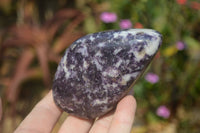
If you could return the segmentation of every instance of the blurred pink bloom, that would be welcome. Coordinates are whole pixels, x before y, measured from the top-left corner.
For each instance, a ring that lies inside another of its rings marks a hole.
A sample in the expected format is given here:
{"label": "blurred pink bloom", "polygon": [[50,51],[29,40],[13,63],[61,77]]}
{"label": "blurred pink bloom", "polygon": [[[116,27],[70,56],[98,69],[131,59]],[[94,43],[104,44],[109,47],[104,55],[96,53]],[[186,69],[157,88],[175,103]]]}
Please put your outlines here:
{"label": "blurred pink bloom", "polygon": [[176,0],[179,5],[183,5],[186,4],[187,0]]}
{"label": "blurred pink bloom", "polygon": [[185,45],[182,41],[178,41],[176,44],[176,48],[181,51],[181,50],[185,49]]}
{"label": "blurred pink bloom", "polygon": [[115,13],[109,12],[103,12],[102,14],[101,12],[100,19],[105,23],[111,23],[116,22],[117,18],[117,15]]}
{"label": "blurred pink bloom", "polygon": [[135,22],[134,28],[143,28],[143,25],[141,23],[137,22],[136,24]]}
{"label": "blurred pink bloom", "polygon": [[155,58],[160,58],[161,55],[159,50],[155,56]]}
{"label": "blurred pink bloom", "polygon": [[132,24],[130,20],[128,19],[124,19],[120,21],[120,27],[121,29],[125,29],[132,28]]}
{"label": "blurred pink bloom", "polygon": [[157,115],[164,118],[169,118],[170,114],[170,110],[164,105],[163,105],[159,107],[158,108],[156,112]]}
{"label": "blurred pink bloom", "polygon": [[193,1],[193,3],[192,1],[190,7],[191,5],[191,8],[198,10],[200,10],[200,3],[198,2]]}
{"label": "blurred pink bloom", "polygon": [[149,82],[153,84],[158,82],[159,80],[159,79],[158,75],[157,75],[153,73],[147,73],[145,77],[145,79]]}

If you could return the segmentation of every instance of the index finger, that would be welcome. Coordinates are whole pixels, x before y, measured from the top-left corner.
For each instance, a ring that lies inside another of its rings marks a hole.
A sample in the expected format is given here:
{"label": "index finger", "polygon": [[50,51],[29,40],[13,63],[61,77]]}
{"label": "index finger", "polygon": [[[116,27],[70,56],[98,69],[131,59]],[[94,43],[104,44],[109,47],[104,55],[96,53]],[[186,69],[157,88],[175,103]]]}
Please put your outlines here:
{"label": "index finger", "polygon": [[36,132],[47,133],[51,132],[51,131],[56,123],[62,112],[55,104],[53,100],[52,91],[50,91],[33,109],[28,116],[24,119],[20,125],[16,130],[15,133],[23,133],[27,132],[31,133]]}
{"label": "index finger", "polygon": [[136,108],[136,102],[135,98],[131,95],[128,95],[122,99],[118,104],[112,120],[112,122],[110,126],[109,133],[130,133],[131,131],[132,125],[134,120]]}

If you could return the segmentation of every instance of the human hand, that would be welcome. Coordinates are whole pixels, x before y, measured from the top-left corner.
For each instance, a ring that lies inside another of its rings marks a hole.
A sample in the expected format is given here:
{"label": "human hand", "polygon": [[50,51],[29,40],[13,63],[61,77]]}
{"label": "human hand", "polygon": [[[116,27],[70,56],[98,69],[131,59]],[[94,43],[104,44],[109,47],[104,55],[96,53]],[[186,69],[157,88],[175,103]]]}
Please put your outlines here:
{"label": "human hand", "polygon": [[[128,95],[122,99],[118,104],[116,109],[115,112],[111,112],[108,114],[100,118],[94,122],[89,120],[83,119],[70,115],[67,118],[61,126],[60,130],[59,128],[59,133],[130,133],[131,129],[134,119],[136,108],[136,102],[133,96],[129,95]],[[52,91],[50,91],[33,109],[30,113],[21,123],[14,133],[50,133],[53,129],[62,112],[55,104],[53,100]]]}

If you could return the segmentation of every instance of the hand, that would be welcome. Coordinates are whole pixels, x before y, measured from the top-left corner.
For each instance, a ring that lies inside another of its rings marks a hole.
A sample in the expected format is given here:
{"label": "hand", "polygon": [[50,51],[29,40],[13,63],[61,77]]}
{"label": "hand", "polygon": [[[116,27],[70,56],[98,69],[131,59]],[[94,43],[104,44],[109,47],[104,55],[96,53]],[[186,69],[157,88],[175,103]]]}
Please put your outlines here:
{"label": "hand", "polygon": [[[94,122],[92,121],[83,119],[70,115],[67,118],[64,122],[59,130],[59,133],[130,133],[134,119],[136,108],[136,102],[133,96],[129,95],[128,95],[122,99],[118,104],[116,109],[115,112],[112,112],[100,118]],[[62,112],[55,104],[53,100],[52,91],[50,91],[47,96],[42,99],[33,109],[30,113],[22,122],[16,130],[15,133],[50,133],[54,127]]]}

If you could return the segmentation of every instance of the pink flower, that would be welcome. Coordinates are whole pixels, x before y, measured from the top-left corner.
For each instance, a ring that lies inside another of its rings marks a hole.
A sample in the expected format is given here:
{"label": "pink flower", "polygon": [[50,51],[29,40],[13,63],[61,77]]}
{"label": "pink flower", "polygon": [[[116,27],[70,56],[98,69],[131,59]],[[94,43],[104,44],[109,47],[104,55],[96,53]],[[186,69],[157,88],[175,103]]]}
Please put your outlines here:
{"label": "pink flower", "polygon": [[156,112],[157,115],[164,118],[169,118],[170,114],[170,110],[164,105],[163,105],[159,107],[158,108]]}
{"label": "pink flower", "polygon": [[120,28],[123,29],[127,29],[132,27],[132,23],[131,22],[129,19],[124,19],[120,21]]}
{"label": "pink flower", "polygon": [[141,23],[137,22],[136,24],[135,22],[134,28],[143,28],[143,25]]}
{"label": "pink flower", "polygon": [[183,5],[186,4],[187,0],[176,0],[179,5]]}
{"label": "pink flower", "polygon": [[181,51],[181,50],[185,49],[185,45],[182,41],[178,41],[176,44],[176,48]]}
{"label": "pink flower", "polygon": [[193,3],[192,1],[190,7],[191,5],[191,8],[198,10],[200,10],[200,3],[198,2],[193,1]]}
{"label": "pink flower", "polygon": [[160,58],[161,55],[159,50],[155,56],[155,58]]}
{"label": "pink flower", "polygon": [[117,18],[117,15],[115,13],[109,12],[103,12],[102,14],[101,12],[100,19],[105,23],[111,23],[116,22]]}
{"label": "pink flower", "polygon": [[149,82],[153,84],[157,83],[159,80],[159,79],[158,75],[157,75],[153,73],[148,73],[145,77],[145,79]]}

